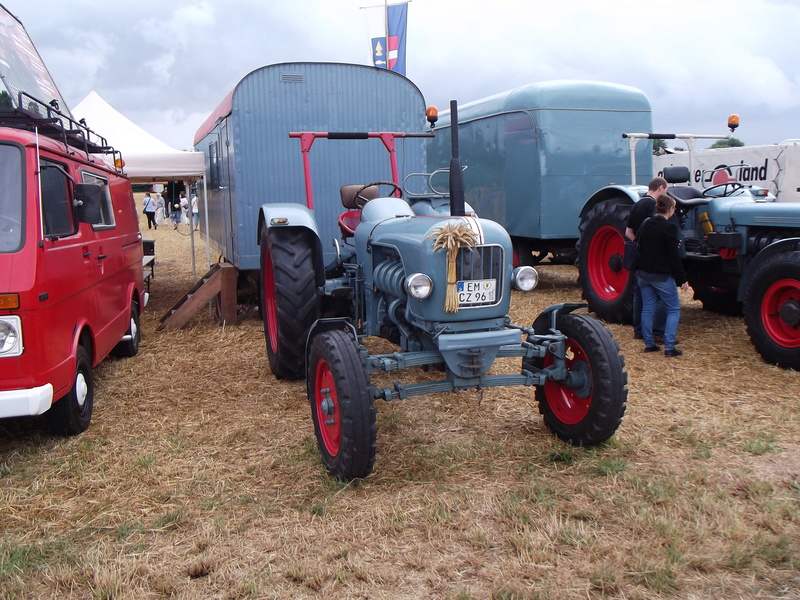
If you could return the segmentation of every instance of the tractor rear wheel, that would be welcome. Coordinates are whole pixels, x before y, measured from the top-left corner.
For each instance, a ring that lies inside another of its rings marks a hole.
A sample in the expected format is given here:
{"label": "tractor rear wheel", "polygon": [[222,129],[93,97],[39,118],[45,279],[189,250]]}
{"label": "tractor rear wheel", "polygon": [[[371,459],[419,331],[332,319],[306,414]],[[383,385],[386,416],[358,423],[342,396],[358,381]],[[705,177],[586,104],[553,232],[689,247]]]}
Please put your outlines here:
{"label": "tractor rear wheel", "polygon": [[[604,442],[615,433],[621,422],[626,409],[627,393],[627,374],[624,369],[625,363],[619,347],[608,329],[591,316],[582,314],[565,314],[558,317],[557,326],[560,332],[566,336],[566,363],[569,375],[565,381],[549,381],[536,389],[536,397],[546,425],[560,439],[576,446],[590,446]],[[543,368],[551,366],[555,359],[549,354],[543,358],[535,359],[533,366]]]}
{"label": "tractor rear wheel", "polygon": [[578,250],[579,283],[590,310],[606,321],[617,323],[631,323],[635,280],[622,265],[622,257],[624,252],[625,234],[630,206],[617,199],[611,199],[603,202],[591,209],[583,219],[579,227],[580,235]]}
{"label": "tractor rear wheel", "polygon": [[277,379],[301,379],[304,373],[304,357],[306,339],[309,329],[319,315],[319,301],[316,291],[312,249],[308,234],[305,230],[289,229],[265,229],[261,232],[260,281],[261,309],[268,357],[271,370]]}
{"label": "tractor rear wheel", "polygon": [[365,477],[371,473],[375,459],[377,444],[376,410],[369,389],[368,375],[354,338],[344,331],[334,330],[317,335],[312,343],[307,374],[307,392],[311,407],[317,443],[324,463],[330,475],[343,480]]}
{"label": "tractor rear wheel", "polygon": [[769,258],[755,270],[745,292],[744,307],[746,328],[754,346],[765,361],[787,368],[800,369],[800,251],[780,253]]}

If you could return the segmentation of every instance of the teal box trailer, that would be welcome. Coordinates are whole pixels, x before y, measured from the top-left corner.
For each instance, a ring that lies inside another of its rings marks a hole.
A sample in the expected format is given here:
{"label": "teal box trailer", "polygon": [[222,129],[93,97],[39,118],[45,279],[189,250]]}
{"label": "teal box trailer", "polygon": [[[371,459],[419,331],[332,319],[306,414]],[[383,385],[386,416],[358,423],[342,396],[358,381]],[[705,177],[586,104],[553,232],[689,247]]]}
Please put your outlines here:
{"label": "teal box trailer", "polygon": [[[289,137],[290,132],[361,132],[378,131],[423,132],[426,126],[424,96],[412,81],[389,70],[354,64],[299,62],[264,66],[246,75],[222,101],[195,134],[194,148],[206,155],[206,199],[202,188],[198,190],[201,214],[206,200],[208,213],[208,242],[213,251],[242,271],[257,271],[259,267],[259,249],[257,241],[259,209],[263,203],[306,202],[306,193],[300,140]],[[357,142],[332,140],[314,146],[308,157],[312,164],[315,219],[320,224],[326,259],[333,259],[337,253],[332,241],[339,236],[337,217],[342,211],[339,188],[346,184],[363,184],[392,178],[386,151],[379,140],[367,139]],[[396,155],[401,181],[408,173],[425,171],[424,139],[398,139]]]}
{"label": "teal box trailer", "polygon": [[[629,144],[623,132],[652,132],[650,103],[644,93],[634,87],[600,82],[562,80],[530,84],[459,107],[459,136],[466,200],[481,217],[497,221],[509,231],[519,263],[530,264],[545,258],[548,254],[574,256],[581,213],[596,191],[610,184],[628,185],[632,183]],[[448,166],[450,144],[449,114],[444,112],[437,126],[437,135],[428,152],[428,171]],[[638,144],[636,151],[636,183],[647,184],[653,173],[651,150],[647,144]]]}

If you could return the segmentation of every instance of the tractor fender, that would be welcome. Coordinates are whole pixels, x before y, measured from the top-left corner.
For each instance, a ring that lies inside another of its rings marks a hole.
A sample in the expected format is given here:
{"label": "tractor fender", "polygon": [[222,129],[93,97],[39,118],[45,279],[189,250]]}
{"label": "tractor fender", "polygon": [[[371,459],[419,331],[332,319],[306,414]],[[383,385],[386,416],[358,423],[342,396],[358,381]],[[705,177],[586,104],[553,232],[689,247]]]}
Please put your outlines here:
{"label": "tractor fender", "polygon": [[256,239],[260,245],[262,228],[282,228],[305,229],[310,233],[310,242],[312,246],[316,285],[322,287],[325,283],[325,272],[324,255],[319,230],[312,210],[301,204],[295,203],[270,203],[260,205]]}
{"label": "tractor fender", "polygon": [[306,341],[305,352],[305,364],[308,365],[311,348],[314,338],[319,335],[328,331],[337,330],[347,330],[353,337],[357,345],[360,345],[357,332],[355,326],[346,318],[325,318],[319,319],[313,323],[309,330]]}
{"label": "tractor fender", "polygon": [[578,309],[589,307],[584,303],[563,303],[550,306],[537,316],[533,323],[532,327],[537,335],[546,335],[551,333],[557,329],[557,325],[558,317],[563,314],[568,314]]}
{"label": "tractor fender", "polygon": [[600,203],[612,199],[618,199],[624,202],[629,200],[631,204],[636,203],[643,195],[647,193],[647,186],[615,185],[609,185],[595,192],[587,201],[584,205],[579,215],[582,220],[589,211]]}
{"label": "tractor fender", "polygon": [[800,250],[800,237],[787,238],[776,241],[764,248],[752,258],[745,268],[740,279],[737,292],[737,301],[742,302],[744,299],[745,292],[752,276],[763,262],[775,255],[786,252],[796,251]]}

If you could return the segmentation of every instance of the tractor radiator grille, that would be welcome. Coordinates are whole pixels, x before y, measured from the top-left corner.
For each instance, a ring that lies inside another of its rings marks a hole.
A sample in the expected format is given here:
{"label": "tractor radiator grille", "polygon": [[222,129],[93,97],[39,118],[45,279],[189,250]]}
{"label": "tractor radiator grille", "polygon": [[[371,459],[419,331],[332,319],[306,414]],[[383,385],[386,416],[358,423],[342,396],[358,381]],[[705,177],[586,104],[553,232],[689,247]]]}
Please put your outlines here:
{"label": "tractor radiator grille", "polygon": [[503,276],[504,252],[502,245],[483,245],[460,249],[457,258],[456,272],[458,281],[489,280],[493,278],[496,282],[496,296],[494,301],[475,304],[470,307],[493,306],[501,301],[504,288]]}

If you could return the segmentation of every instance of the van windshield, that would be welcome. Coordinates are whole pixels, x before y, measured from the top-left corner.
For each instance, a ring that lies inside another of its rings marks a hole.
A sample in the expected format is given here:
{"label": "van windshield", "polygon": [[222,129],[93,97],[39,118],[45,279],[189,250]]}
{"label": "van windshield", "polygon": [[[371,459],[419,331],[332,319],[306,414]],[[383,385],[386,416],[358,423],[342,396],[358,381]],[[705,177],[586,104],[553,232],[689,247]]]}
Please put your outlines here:
{"label": "van windshield", "polygon": [[0,145],[0,253],[16,252],[21,248],[23,226],[22,159],[20,150],[17,146]]}

